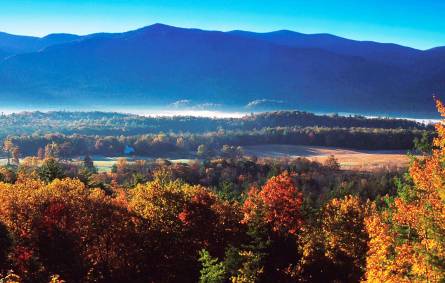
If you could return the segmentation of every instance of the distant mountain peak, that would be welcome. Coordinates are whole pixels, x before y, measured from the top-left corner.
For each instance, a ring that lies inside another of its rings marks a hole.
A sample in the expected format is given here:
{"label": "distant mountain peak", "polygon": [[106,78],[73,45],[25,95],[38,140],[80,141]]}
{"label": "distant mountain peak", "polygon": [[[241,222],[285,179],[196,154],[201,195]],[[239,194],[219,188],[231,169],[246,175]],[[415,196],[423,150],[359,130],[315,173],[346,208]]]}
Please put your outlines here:
{"label": "distant mountain peak", "polygon": [[161,23],[155,23],[146,27],[149,27],[147,28],[157,29],[172,28],[176,28],[178,27],[174,27],[174,26]]}
{"label": "distant mountain peak", "polygon": [[49,34],[43,37],[40,38],[43,39],[47,39],[64,38],[78,38],[82,36],[80,36],[75,34],[65,33],[51,33],[53,34]]}
{"label": "distant mountain peak", "polygon": [[294,34],[303,35],[305,34],[298,32],[286,29],[280,29],[282,30],[271,31],[273,32],[269,32],[267,33],[283,34],[291,34],[296,35]]}
{"label": "distant mountain peak", "polygon": [[193,100],[198,104],[221,104],[235,107],[276,105],[278,101],[289,107],[296,106],[314,110],[356,111],[361,107],[367,110],[392,111],[430,111],[434,108],[431,99],[432,93],[445,94],[445,86],[442,79],[445,75],[445,53],[440,47],[426,52],[402,46],[351,40],[329,34],[305,34],[288,30],[260,33],[244,31],[220,32],[178,27],[157,23],[136,30],[120,33],[102,33],[80,36],[69,34],[51,34],[43,38],[25,37],[0,34],[0,95],[2,101],[30,103],[91,103],[140,105],[169,105],[175,101]]}
{"label": "distant mountain peak", "polygon": [[161,23],[156,23],[151,25],[135,30],[134,31],[134,32],[138,32],[153,31],[167,31],[177,29],[181,29],[181,28]]}

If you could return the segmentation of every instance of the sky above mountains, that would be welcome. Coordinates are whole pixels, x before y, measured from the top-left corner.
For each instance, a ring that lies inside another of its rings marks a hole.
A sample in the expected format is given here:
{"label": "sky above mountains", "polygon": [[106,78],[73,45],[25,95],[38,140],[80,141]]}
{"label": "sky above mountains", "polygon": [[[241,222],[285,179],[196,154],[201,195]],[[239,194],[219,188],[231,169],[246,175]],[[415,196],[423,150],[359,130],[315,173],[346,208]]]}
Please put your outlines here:
{"label": "sky above mountains", "polygon": [[227,31],[237,29],[262,32],[283,29],[293,30],[305,33],[329,33],[357,40],[371,40],[381,42],[391,42],[420,49],[425,49],[445,45],[445,22],[442,17],[445,10],[445,0],[427,0],[423,1],[407,0],[374,0],[352,1],[354,0],[328,1],[314,0],[310,1],[290,0],[209,0],[205,1],[191,0],[153,0],[149,1],[133,0],[98,0],[94,1],[80,0],[42,0],[36,1],[24,0],[0,1],[0,31],[17,34],[42,36],[51,33],[61,32],[79,34],[86,34],[98,32],[117,32],[129,30],[155,22],[162,22],[177,26]]}

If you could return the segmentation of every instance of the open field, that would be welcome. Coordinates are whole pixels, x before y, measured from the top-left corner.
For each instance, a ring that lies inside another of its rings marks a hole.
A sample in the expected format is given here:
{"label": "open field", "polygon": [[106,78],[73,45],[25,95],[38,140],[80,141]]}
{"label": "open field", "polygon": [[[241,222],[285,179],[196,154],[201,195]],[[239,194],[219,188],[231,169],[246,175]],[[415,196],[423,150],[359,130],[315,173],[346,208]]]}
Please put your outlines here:
{"label": "open field", "polygon": [[[153,161],[157,159],[153,158],[140,156],[128,157],[130,156],[114,157],[108,157],[96,155],[92,156],[93,162],[94,160],[94,165],[97,167],[99,172],[107,172],[111,171],[112,166],[116,163],[119,158],[123,158],[127,159],[127,162],[130,163],[134,162],[136,160],[146,160]],[[187,163],[193,160],[189,159],[170,159],[166,158],[171,162],[176,163],[182,162],[180,163]],[[8,165],[7,164],[7,158],[0,158],[0,166]],[[71,160],[77,163],[77,162],[81,162],[83,158],[84,157],[78,157]],[[24,159],[20,159],[20,163],[22,163]]]}
{"label": "open field", "polygon": [[[356,170],[371,171],[383,169],[387,169],[396,170],[406,168],[409,163],[409,158],[404,151],[390,151],[386,150],[374,151],[369,151],[353,150],[330,147],[304,146],[295,145],[259,145],[255,146],[248,146],[244,147],[245,155],[256,156],[260,158],[290,158],[305,157],[313,161],[324,162],[330,155],[334,155],[338,160],[343,169]],[[93,156],[94,163],[98,168],[100,172],[109,171],[116,162],[119,157],[111,157]],[[153,158],[136,156],[128,159],[129,163],[138,159],[153,160]],[[188,162],[192,159],[170,159],[171,162]]]}
{"label": "open field", "polygon": [[[111,171],[112,166],[117,162],[119,158],[123,158],[127,159],[127,162],[130,163],[134,162],[136,160],[143,160],[152,161],[156,160],[156,159],[149,157],[137,156],[127,157],[129,156],[116,157],[94,156],[92,156],[93,162],[94,160],[94,165],[97,167],[99,172],[107,172]],[[181,162],[186,163],[192,160],[188,159],[168,159],[170,162],[177,163]],[[81,158],[76,158],[75,161],[81,160]]]}
{"label": "open field", "polygon": [[[244,151],[247,156],[255,156],[261,158],[291,158],[304,157],[314,161],[323,162],[331,155],[335,156],[343,169],[370,171],[382,169],[389,169],[396,170],[406,168],[409,163],[409,158],[405,151],[385,150],[371,151],[346,149],[331,147],[305,146],[299,145],[276,145],[267,145],[245,146]],[[97,156],[92,156],[94,164],[100,172],[108,172],[120,157]],[[152,161],[156,159],[150,157],[136,156],[129,157],[123,156],[130,163],[136,160],[148,160]],[[165,158],[173,162],[182,162],[187,163],[193,159],[185,159]],[[7,165],[7,159],[5,158],[0,158],[0,165]],[[79,157],[72,160],[79,161],[83,158]]]}
{"label": "open field", "polygon": [[407,167],[409,163],[409,157],[407,156],[405,151],[387,151],[389,150],[375,151],[353,150],[329,147],[306,146],[294,145],[258,145],[256,146],[248,146],[244,147],[244,150],[247,155],[253,155],[262,158],[288,158],[305,157],[311,160],[322,162],[327,159],[330,155],[334,155],[338,160],[343,170],[344,169],[371,171],[382,169],[401,169]]}

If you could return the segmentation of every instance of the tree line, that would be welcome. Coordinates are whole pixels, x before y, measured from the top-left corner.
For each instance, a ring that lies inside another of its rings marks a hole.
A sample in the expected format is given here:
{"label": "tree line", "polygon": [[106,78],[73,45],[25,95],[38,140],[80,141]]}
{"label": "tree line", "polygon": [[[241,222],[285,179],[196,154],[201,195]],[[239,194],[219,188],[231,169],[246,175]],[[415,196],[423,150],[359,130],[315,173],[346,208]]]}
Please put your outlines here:
{"label": "tree line", "polygon": [[130,136],[97,136],[53,134],[37,135],[8,136],[4,142],[4,150],[9,157],[14,153],[23,157],[30,156],[70,158],[77,156],[88,155],[118,156],[131,155],[168,158],[204,158],[220,156],[230,151],[230,147],[239,147],[255,145],[280,144],[341,147],[345,148],[367,150],[408,150],[413,149],[415,140],[419,141],[423,139],[424,143],[430,143],[435,133],[423,130],[393,129],[354,128],[328,128],[312,127],[306,128],[284,127],[282,128],[265,128],[260,130],[240,131],[220,131],[201,134],[186,134],[164,133]]}
{"label": "tree line", "polygon": [[215,132],[220,130],[233,131],[248,131],[256,129],[283,127],[316,127],[339,128],[370,128],[393,129],[415,129],[432,130],[433,126],[402,119],[382,118],[368,118],[361,116],[317,115],[312,113],[297,111],[285,111],[271,112],[247,115],[241,118],[226,118],[184,117],[180,116],[174,117],[147,117],[135,115],[109,112],[59,112],[23,112],[0,116],[0,137],[5,137],[9,135],[42,135],[50,133],[93,135],[109,136],[130,135],[156,134],[162,131],[177,133],[196,133]]}

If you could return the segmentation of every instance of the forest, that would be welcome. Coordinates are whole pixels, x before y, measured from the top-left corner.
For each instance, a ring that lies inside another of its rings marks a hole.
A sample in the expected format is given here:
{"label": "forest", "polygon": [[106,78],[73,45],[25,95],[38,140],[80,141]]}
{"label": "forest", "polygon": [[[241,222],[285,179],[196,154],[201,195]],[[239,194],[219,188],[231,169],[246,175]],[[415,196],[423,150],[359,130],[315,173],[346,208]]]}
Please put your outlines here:
{"label": "forest", "polygon": [[0,115],[0,137],[5,137],[9,135],[26,135],[56,133],[66,134],[95,135],[109,136],[155,134],[160,132],[187,133],[197,133],[216,132],[222,129],[228,131],[249,131],[255,129],[296,127],[357,128],[406,129],[433,130],[432,126],[426,126],[417,122],[403,119],[389,118],[368,118],[361,116],[317,115],[312,113],[299,111],[285,111],[269,112],[247,115],[241,118],[213,118],[186,116],[155,117],[109,112],[75,112],[51,111],[49,112],[24,112]]}
{"label": "forest", "polygon": [[[295,111],[281,111],[275,112],[255,114],[241,118],[222,119],[195,117],[148,117],[126,114],[99,112],[27,112],[0,116],[0,136],[7,141],[6,154],[18,157],[35,156],[50,156],[65,159],[86,155],[119,156],[129,155],[166,158],[173,156],[179,158],[204,158],[227,157],[228,153],[224,148],[266,144],[282,144],[337,147],[366,150],[411,150],[414,146],[413,140],[425,139],[431,141],[434,135],[433,125],[426,125],[409,120],[382,118],[367,118],[360,116],[316,115],[311,113]],[[229,155],[237,154],[233,149]]]}
{"label": "forest", "polygon": [[[445,278],[445,249],[444,192],[445,124],[435,124],[435,133],[430,132],[431,128],[407,121],[393,121],[386,126],[384,120],[374,128],[354,128],[358,126],[372,126],[365,120],[361,124],[345,125],[344,118],[332,117],[344,121],[334,125],[284,125],[277,119],[256,120],[266,128],[241,131],[220,129],[213,133],[162,133],[131,136],[106,136],[71,133],[7,135],[3,145],[9,162],[0,169],[0,282],[282,282],[442,282]],[[244,156],[239,145],[258,142],[291,143],[315,142],[336,144],[349,141],[352,147],[395,146],[400,143],[407,148],[415,147],[419,155],[413,157],[410,166],[406,172],[384,170],[373,172],[343,170],[334,156],[321,163],[303,158],[289,159],[262,159]],[[187,147],[204,157],[188,163],[172,162],[167,160],[127,162],[125,158],[119,159],[111,172],[98,172],[89,154],[115,154],[131,145],[138,154],[149,154],[174,147]],[[68,159],[75,154],[84,155],[82,162],[73,162]],[[437,109],[445,118],[445,106],[437,100]],[[222,145],[218,154],[208,153]],[[28,157],[18,161],[20,155]]]}
{"label": "forest", "polygon": [[[50,157],[43,160],[29,160],[18,167],[11,166],[1,168],[0,211],[2,253],[1,266],[6,278],[20,282],[93,282],[237,282],[293,282],[299,278],[308,282],[323,281],[327,277],[337,280],[358,280],[363,273],[358,268],[363,264],[364,252],[359,252],[361,259],[353,264],[346,257],[340,265],[334,263],[325,255],[312,259],[304,257],[305,249],[321,252],[325,250],[324,235],[314,243],[305,242],[322,230],[323,210],[334,200],[348,199],[350,209],[359,209],[369,199],[374,200],[386,194],[394,195],[393,180],[400,175],[394,172],[366,173],[341,171],[334,157],[323,164],[304,159],[263,161],[246,159],[218,159],[190,164],[176,164],[165,161],[152,164],[141,161],[130,165],[122,159],[111,173],[98,173],[88,158],[79,166]],[[330,233],[338,233],[341,227],[332,227]],[[341,213],[337,204],[332,210]],[[342,272],[338,274],[338,268],[344,265]],[[345,242],[350,235],[345,235]]]}

